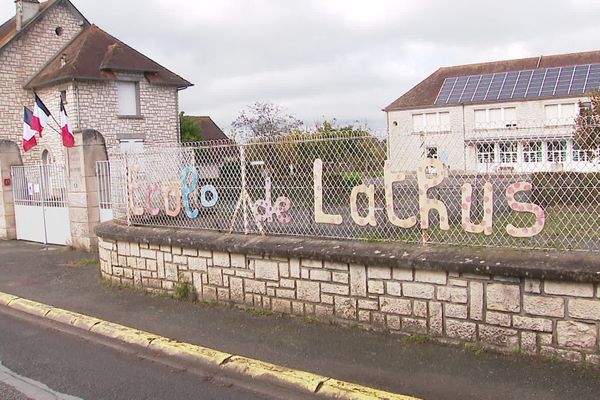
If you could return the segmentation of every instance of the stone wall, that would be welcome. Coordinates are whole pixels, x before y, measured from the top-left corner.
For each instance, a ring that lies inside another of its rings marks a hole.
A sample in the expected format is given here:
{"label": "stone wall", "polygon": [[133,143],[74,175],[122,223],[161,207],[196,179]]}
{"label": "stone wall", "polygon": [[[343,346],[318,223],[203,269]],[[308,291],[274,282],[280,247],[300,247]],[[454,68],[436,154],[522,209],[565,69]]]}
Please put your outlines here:
{"label": "stone wall", "polygon": [[97,130],[104,136],[109,154],[113,154],[119,150],[119,139],[144,139],[146,148],[170,146],[176,145],[179,141],[178,94],[177,88],[150,84],[143,76],[128,75],[129,78],[139,78],[140,102],[140,118],[118,117],[117,81],[99,82],[80,82],[77,89],[79,100],[75,98],[74,102],[79,101],[79,109],[74,109],[72,120],[75,127],[77,123],[83,129]]}
{"label": "stone wall", "polygon": [[[160,290],[173,291],[179,281],[187,281],[193,284],[202,300],[237,304],[275,312],[335,320],[368,328],[403,334],[422,334],[452,342],[478,342],[496,349],[559,357],[574,361],[585,361],[600,364],[599,334],[600,314],[599,260],[594,256],[585,256],[564,275],[559,271],[575,260],[559,255],[550,258],[545,254],[523,256],[516,262],[517,254],[477,252],[453,248],[436,248],[425,251],[421,247],[413,246],[284,238],[263,238],[205,232],[192,234],[201,236],[195,241],[177,239],[186,232],[163,229],[118,227],[115,222],[99,225],[101,272],[104,279],[153,291]],[[531,263],[539,256],[537,266]]]}
{"label": "stone wall", "polygon": [[10,181],[10,185],[6,185],[4,179],[11,179],[11,167],[22,165],[19,149],[16,143],[0,139],[0,239],[16,239],[16,233],[15,210],[13,195],[13,188],[14,182]]}

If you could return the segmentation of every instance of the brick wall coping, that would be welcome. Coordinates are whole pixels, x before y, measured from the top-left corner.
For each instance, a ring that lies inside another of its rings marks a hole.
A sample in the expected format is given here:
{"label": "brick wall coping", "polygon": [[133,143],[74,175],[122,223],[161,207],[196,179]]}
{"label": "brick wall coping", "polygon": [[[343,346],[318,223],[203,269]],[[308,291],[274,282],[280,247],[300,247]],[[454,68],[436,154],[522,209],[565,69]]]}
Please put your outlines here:
{"label": "brick wall coping", "polygon": [[585,282],[600,282],[600,255],[591,253],[502,249],[432,245],[423,246],[411,244],[309,238],[305,237],[265,236],[220,233],[216,231],[130,226],[113,221],[96,226],[96,235],[105,240],[132,242],[234,253],[285,258],[299,258],[365,265],[469,273],[551,280]]}

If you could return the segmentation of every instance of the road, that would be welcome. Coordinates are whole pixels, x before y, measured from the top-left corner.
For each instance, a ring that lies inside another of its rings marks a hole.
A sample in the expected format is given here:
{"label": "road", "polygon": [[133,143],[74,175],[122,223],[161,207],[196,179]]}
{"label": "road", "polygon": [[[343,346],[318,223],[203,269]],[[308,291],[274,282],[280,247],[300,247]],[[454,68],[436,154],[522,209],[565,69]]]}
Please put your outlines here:
{"label": "road", "polygon": [[[208,375],[200,376],[185,370],[171,367],[85,340],[67,333],[57,331],[47,326],[0,313],[0,399],[25,400],[30,396],[35,400],[56,399],[82,399],[86,400],[99,399],[162,399],[242,399],[247,400],[271,398],[224,381],[220,381]],[[6,377],[15,374],[24,377],[23,381],[18,379],[17,391],[6,383]]]}

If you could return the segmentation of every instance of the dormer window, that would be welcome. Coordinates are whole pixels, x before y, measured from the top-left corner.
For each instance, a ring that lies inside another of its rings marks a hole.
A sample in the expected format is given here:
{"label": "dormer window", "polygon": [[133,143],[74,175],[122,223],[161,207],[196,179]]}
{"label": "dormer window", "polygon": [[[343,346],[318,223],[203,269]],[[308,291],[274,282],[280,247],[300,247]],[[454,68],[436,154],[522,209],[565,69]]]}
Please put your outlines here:
{"label": "dormer window", "polygon": [[61,68],[65,66],[67,63],[67,55],[65,54],[64,53],[61,57],[60,62]]}

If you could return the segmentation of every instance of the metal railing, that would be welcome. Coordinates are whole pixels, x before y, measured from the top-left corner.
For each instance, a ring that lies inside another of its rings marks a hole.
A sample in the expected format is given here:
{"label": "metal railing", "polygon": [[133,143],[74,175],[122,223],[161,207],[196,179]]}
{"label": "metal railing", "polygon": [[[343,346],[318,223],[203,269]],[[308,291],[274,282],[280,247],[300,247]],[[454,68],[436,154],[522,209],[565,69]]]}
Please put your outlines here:
{"label": "metal railing", "polygon": [[111,182],[110,167],[110,163],[107,159],[106,161],[96,161],[96,170],[97,184],[99,205],[100,209],[106,210],[112,208],[111,194]]}
{"label": "metal railing", "polygon": [[118,155],[111,163],[112,201],[116,219],[135,225],[189,228],[252,234],[289,235],[347,239],[522,248],[600,250],[600,161],[597,157],[600,139],[588,140],[600,130],[598,126],[585,127],[588,138],[583,149],[580,133],[563,127],[553,128],[542,125],[516,131],[512,128],[466,134],[462,131],[413,132],[409,127],[382,140],[367,133],[300,134],[250,141],[239,144],[228,141]]}
{"label": "metal railing", "polygon": [[33,206],[37,206],[49,208],[68,207],[67,190],[64,165],[52,164],[39,164],[41,165],[17,166],[13,166],[11,171],[13,184],[13,196],[16,205]]}

